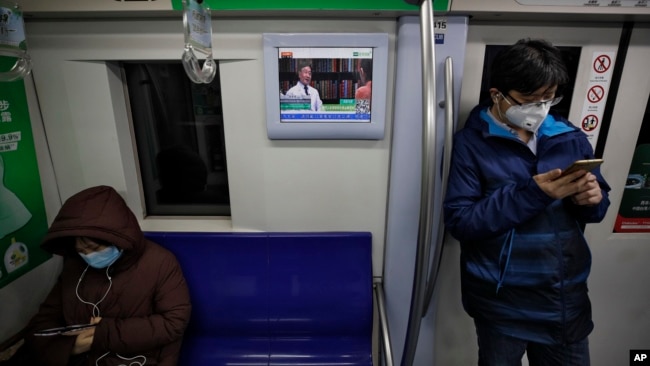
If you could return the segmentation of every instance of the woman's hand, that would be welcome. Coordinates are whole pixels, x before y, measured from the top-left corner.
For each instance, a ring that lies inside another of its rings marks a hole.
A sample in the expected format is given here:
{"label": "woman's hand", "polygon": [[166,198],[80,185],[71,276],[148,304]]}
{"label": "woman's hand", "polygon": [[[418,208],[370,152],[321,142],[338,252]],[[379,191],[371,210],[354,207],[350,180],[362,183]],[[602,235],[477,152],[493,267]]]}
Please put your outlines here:
{"label": "woman's hand", "polygon": [[[92,328],[76,331],[64,333],[63,335],[70,336],[76,336],[75,343],[71,354],[75,355],[87,352],[90,350],[94,337],[95,327]],[[92,319],[91,317],[90,324],[96,324],[101,321],[101,317],[97,317]]]}

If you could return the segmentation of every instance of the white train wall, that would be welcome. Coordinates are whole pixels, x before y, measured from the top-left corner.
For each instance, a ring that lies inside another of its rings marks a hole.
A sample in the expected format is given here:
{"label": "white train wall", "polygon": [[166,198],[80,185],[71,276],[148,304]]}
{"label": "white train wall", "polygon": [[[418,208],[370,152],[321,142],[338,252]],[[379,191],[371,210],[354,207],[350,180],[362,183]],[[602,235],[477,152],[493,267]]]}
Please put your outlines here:
{"label": "white train wall", "polygon": [[[376,278],[385,276],[386,226],[393,134],[394,93],[398,27],[395,17],[279,18],[227,18],[213,20],[213,42],[215,58],[220,60],[224,121],[232,215],[228,217],[176,218],[145,217],[133,139],[122,83],[117,62],[127,60],[179,60],[183,45],[182,23],[165,5],[161,17],[91,19],[92,8],[81,18],[36,18],[26,23],[27,40],[34,62],[33,72],[26,82],[48,217],[51,222],[63,200],[85,187],[101,184],[111,185],[124,195],[146,231],[306,231],[355,230],[371,231],[373,238],[373,265]],[[351,140],[268,140],[266,133],[262,32],[383,32],[389,35],[388,80],[385,139],[369,141]],[[643,282],[650,277],[650,237],[646,234],[612,234],[612,229],[650,89],[650,74],[645,71],[650,54],[648,23],[636,23],[605,149],[603,172],[613,186],[611,210],[602,224],[588,226],[586,235],[593,243],[594,269],[590,282],[596,327],[592,339],[592,364],[606,366],[626,361],[629,348],[650,348],[650,294]],[[457,242],[446,243],[437,301],[432,304],[436,312],[426,320],[435,331],[432,359],[418,360],[419,364],[460,365],[475,364],[475,342],[471,321],[462,311],[459,298]],[[0,343],[21,330],[55,281],[61,263],[55,258],[1,289],[2,309],[0,316]],[[489,10],[480,2],[464,9],[461,1],[459,14],[470,14],[471,6],[480,9],[470,21],[460,113],[462,117],[476,100],[471,80],[481,73],[482,55],[470,51],[482,47],[474,37],[482,32],[481,25],[503,22],[493,12],[509,12],[506,0],[499,0]],[[554,26],[567,26],[567,22],[553,23],[553,17],[564,18],[565,14],[546,14],[544,27],[529,23],[521,36],[555,35]],[[588,27],[621,29],[614,10],[611,21],[591,23]],[[598,36],[577,36],[570,42],[599,44]],[[486,41],[507,44],[519,34],[511,34]],[[393,345],[397,351],[402,347],[403,335],[396,334]],[[412,279],[403,278],[394,285],[410,287]],[[513,18],[532,18],[519,8]],[[399,258],[403,266],[412,266],[413,258]],[[393,307],[399,319],[408,315]],[[416,243],[403,243],[407,253]],[[400,334],[402,325],[392,326]]]}
{"label": "white train wall", "polygon": [[[214,24],[214,57],[220,60],[230,195],[232,217],[182,218],[158,218],[144,217],[134,150],[119,71],[110,60],[179,60],[183,46],[182,21],[176,20],[37,22],[27,24],[31,54],[34,60],[33,73],[43,125],[39,126],[39,113],[35,109],[33,121],[37,130],[44,130],[56,180],[44,184],[47,196],[63,200],[85,187],[102,184],[113,186],[122,194],[139,217],[144,231],[368,231],[373,234],[374,268],[376,275],[381,275],[390,139],[390,127],[384,140],[368,141],[273,141],[266,137],[262,37],[263,32],[331,31],[333,22],[329,20],[252,21],[220,20]],[[20,330],[53,282],[40,279],[55,277],[55,272],[49,267],[39,269],[1,290],[0,294],[23,293],[28,287],[35,298],[27,305],[24,300],[4,304],[0,321],[3,325],[1,337],[5,338]],[[396,24],[391,20],[372,21],[344,20],[335,22],[337,30],[352,32],[373,32],[394,34]],[[51,220],[61,203],[53,203],[48,211]],[[44,162],[50,159],[42,154]]]}

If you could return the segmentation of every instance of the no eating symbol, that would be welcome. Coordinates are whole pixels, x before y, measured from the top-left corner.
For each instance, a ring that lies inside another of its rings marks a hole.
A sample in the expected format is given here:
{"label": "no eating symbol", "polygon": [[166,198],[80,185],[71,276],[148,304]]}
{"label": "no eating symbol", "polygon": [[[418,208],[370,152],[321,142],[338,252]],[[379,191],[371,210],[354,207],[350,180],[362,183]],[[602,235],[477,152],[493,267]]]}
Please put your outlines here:
{"label": "no eating symbol", "polygon": [[587,97],[590,103],[597,103],[601,101],[605,95],[605,91],[603,87],[599,85],[598,85],[591,87],[587,93]]}
{"label": "no eating symbol", "polygon": [[594,130],[598,125],[598,117],[595,115],[591,114],[583,118],[582,123],[582,128],[583,130],[588,132]]}
{"label": "no eating symbol", "polygon": [[607,55],[601,55],[597,57],[596,58],[593,65],[595,72],[600,73],[605,73],[611,66],[611,58]]}

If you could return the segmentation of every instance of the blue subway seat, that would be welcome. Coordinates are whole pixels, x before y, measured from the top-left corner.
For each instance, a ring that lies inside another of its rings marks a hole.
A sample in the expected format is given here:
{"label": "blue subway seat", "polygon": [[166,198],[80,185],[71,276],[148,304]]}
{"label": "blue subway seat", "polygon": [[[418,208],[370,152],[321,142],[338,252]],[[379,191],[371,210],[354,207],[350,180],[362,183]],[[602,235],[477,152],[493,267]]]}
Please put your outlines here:
{"label": "blue subway seat", "polygon": [[185,334],[179,362],[179,366],[260,365],[372,365],[372,295],[371,234],[366,232],[257,233],[171,233],[147,232],[146,236],[173,252],[179,260],[189,287],[193,308],[190,323]]}

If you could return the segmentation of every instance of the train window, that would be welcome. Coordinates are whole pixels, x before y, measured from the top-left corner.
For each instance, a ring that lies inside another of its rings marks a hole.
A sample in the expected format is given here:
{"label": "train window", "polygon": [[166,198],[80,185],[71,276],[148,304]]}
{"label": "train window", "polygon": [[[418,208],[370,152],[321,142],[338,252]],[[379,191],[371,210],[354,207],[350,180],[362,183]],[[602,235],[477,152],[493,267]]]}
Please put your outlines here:
{"label": "train window", "polygon": [[195,84],[189,80],[180,62],[128,62],[121,63],[122,71],[137,149],[140,174],[145,199],[146,215],[167,216],[171,215],[212,216],[230,216],[229,194],[219,71],[210,84]]}
{"label": "train window", "polygon": [[[567,68],[569,79],[569,83],[565,86],[561,92],[563,97],[560,103],[551,108],[566,118],[568,118],[573,94],[581,51],[581,47],[558,46],[562,54],[563,59]],[[479,101],[482,101],[489,97],[489,85],[490,69],[492,61],[500,50],[507,46],[501,45],[487,45],[485,52],[484,67]]]}

